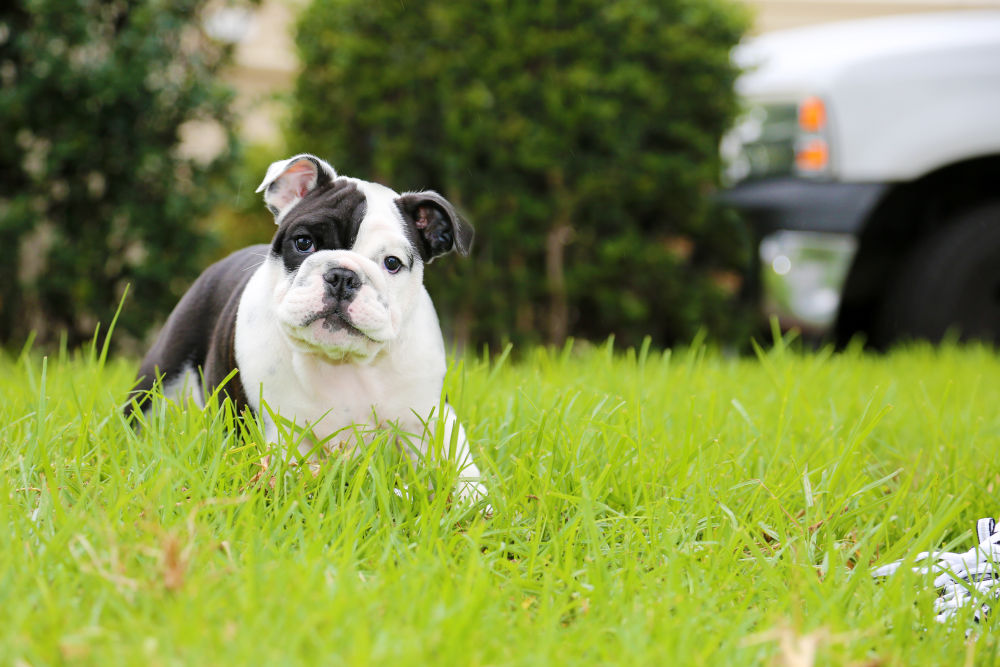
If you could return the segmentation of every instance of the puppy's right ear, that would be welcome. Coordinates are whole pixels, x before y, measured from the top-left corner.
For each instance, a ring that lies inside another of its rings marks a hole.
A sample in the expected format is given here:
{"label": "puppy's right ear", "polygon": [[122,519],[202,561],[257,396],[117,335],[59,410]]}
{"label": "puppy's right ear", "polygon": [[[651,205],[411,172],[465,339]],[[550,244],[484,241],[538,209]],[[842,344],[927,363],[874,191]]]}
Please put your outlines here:
{"label": "puppy's right ear", "polygon": [[309,154],[300,154],[285,160],[272,163],[269,167],[263,181],[257,189],[257,193],[264,192],[264,202],[275,217],[275,223],[278,224],[290,208],[316,187],[332,182],[337,176],[333,167],[321,159]]}

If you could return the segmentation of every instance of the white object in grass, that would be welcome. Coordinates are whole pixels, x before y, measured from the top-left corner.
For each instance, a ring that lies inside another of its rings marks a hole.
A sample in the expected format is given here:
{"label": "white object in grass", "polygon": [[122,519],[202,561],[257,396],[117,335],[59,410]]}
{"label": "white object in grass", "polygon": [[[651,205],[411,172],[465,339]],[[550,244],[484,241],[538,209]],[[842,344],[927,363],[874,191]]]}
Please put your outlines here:
{"label": "white object in grass", "polygon": [[[943,552],[920,552],[912,562],[918,565],[912,568],[915,573],[937,575],[933,582],[940,595],[934,606],[937,622],[944,622],[955,615],[958,610],[970,604],[980,604],[974,615],[975,622],[981,622],[991,611],[990,603],[1000,598],[1000,540],[1000,533],[993,518],[988,517],[977,520],[978,545],[965,553]],[[898,570],[906,563],[905,559],[876,568],[872,572],[873,577],[888,577]],[[932,559],[933,563],[921,564]]]}

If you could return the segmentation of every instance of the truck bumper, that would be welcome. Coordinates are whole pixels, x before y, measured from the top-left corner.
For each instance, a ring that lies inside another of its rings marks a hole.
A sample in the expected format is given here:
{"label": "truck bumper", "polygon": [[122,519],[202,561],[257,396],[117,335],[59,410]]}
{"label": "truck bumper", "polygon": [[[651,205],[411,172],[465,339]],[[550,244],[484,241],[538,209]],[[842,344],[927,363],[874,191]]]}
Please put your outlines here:
{"label": "truck bumper", "polygon": [[812,335],[821,335],[830,330],[836,321],[841,301],[841,293],[857,249],[861,229],[887,188],[886,184],[854,184],[814,182],[791,178],[780,178],[741,184],[719,194],[720,201],[741,210],[755,228],[761,265],[762,306],[766,315],[776,316],[783,328],[796,327]]}

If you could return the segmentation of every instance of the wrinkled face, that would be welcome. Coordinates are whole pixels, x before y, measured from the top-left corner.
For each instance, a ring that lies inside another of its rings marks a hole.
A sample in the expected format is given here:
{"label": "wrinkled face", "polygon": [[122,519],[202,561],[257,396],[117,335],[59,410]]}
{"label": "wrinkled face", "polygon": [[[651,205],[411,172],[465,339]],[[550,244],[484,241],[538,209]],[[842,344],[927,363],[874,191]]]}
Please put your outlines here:
{"label": "wrinkled face", "polygon": [[358,179],[339,177],[331,165],[313,155],[302,154],[271,164],[257,192],[264,192],[264,201],[279,227],[274,237],[267,266],[273,274],[272,308],[284,332],[296,346],[335,359],[373,356],[399,336],[422,294],[423,267],[437,256],[453,251],[468,255],[474,232],[448,201],[432,190],[399,194],[386,187]]}
{"label": "wrinkled face", "polygon": [[284,215],[272,242],[271,260],[280,266],[284,278],[277,281],[273,295],[273,308],[284,331],[295,344],[335,359],[372,356],[397,337],[422,289],[423,261],[397,202],[398,194],[380,185],[341,177],[315,187]]}

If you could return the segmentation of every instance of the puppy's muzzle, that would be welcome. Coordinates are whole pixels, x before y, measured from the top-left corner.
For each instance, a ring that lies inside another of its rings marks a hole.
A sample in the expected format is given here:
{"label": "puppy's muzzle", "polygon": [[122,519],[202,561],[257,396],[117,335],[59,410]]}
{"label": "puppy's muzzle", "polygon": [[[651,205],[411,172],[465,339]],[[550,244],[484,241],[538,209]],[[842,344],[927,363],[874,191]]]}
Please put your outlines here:
{"label": "puppy's muzzle", "polygon": [[335,302],[349,302],[354,298],[362,286],[362,282],[358,275],[352,270],[338,267],[327,270],[323,275],[325,286],[327,296]]}

